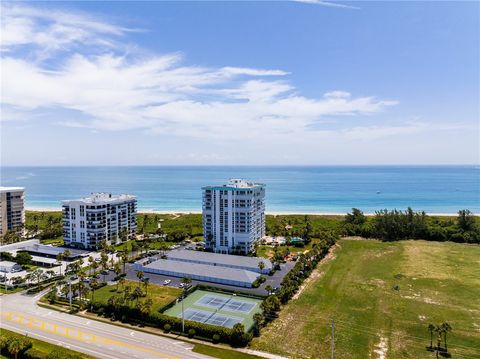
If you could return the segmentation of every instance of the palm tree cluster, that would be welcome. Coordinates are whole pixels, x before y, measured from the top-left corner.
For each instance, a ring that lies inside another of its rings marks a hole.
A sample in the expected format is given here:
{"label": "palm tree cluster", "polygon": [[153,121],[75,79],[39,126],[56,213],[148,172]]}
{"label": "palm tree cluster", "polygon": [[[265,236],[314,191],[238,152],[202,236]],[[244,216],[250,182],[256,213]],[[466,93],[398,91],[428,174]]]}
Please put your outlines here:
{"label": "palm tree cluster", "polygon": [[[428,326],[428,330],[430,334],[430,346],[427,348],[431,351],[436,350],[438,358],[438,351],[448,353],[447,338],[447,333],[451,331],[452,329],[451,325],[447,322],[443,322],[443,323],[439,325],[435,325],[431,323]],[[437,343],[435,347],[433,345],[433,338],[435,332],[437,336]],[[442,348],[442,340],[444,345]]]}

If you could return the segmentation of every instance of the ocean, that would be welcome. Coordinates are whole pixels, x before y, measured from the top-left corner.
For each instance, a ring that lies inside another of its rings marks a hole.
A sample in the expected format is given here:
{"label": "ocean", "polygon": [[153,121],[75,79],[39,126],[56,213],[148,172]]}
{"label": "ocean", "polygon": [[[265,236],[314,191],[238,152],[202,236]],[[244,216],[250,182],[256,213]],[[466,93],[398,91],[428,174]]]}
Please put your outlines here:
{"label": "ocean", "polygon": [[94,192],[128,193],[138,196],[138,210],[173,212],[201,212],[202,186],[226,183],[229,178],[243,178],[266,184],[266,202],[267,212],[304,213],[347,213],[352,207],[361,208],[366,214],[382,209],[405,209],[409,206],[416,210],[423,210],[429,213],[455,213],[460,209],[469,209],[476,214],[480,213],[480,166],[274,166],[140,166],[106,167],[96,166],[92,167],[1,167],[1,186],[21,186],[26,188],[26,207],[32,209],[60,209],[62,200],[79,198]]}

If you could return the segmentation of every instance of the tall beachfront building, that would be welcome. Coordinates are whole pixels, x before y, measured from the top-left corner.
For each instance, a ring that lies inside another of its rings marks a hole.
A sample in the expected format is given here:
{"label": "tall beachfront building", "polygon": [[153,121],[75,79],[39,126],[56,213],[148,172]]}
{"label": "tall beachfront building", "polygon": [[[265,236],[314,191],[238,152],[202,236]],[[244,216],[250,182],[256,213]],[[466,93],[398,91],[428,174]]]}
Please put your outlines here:
{"label": "tall beachfront building", "polygon": [[24,187],[0,187],[0,235],[4,235],[8,231],[14,231],[21,235],[23,235],[25,221],[24,198]]}
{"label": "tall beachfront building", "polygon": [[253,183],[240,179],[232,179],[226,185],[203,187],[203,204],[202,208],[203,218],[203,227],[206,249],[219,253],[230,253],[247,254],[253,251],[255,244],[265,236],[265,184]]}
{"label": "tall beachfront building", "polygon": [[100,242],[105,240],[108,245],[120,243],[122,239],[131,239],[135,236],[137,225],[137,201],[135,196],[122,194],[123,195],[113,195],[109,193],[93,193],[88,197],[75,200],[67,200],[62,202],[63,217],[64,239],[66,245],[70,245],[81,248],[99,248]]}

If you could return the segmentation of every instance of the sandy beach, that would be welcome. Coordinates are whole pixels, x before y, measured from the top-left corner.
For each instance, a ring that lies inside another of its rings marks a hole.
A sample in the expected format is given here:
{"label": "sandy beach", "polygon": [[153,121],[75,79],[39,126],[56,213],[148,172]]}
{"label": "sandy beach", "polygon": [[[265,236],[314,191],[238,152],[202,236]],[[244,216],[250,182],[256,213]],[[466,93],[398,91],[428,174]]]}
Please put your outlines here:
{"label": "sandy beach", "polygon": [[[267,211],[266,214],[275,216],[282,215],[310,215],[333,216],[345,216],[347,213],[325,212],[298,212],[276,211]],[[201,211],[161,211],[149,209],[141,209],[141,208],[137,210],[139,214],[163,214],[161,215],[170,214],[175,214],[179,215],[188,214],[201,214]],[[61,211],[61,208],[53,208],[31,207],[26,208],[27,211],[45,212],[57,212]],[[446,217],[457,216],[457,213],[427,213],[427,215],[432,216],[437,216]],[[375,213],[363,213],[367,216],[371,216],[375,215]],[[475,213],[474,215],[478,216],[479,214]]]}

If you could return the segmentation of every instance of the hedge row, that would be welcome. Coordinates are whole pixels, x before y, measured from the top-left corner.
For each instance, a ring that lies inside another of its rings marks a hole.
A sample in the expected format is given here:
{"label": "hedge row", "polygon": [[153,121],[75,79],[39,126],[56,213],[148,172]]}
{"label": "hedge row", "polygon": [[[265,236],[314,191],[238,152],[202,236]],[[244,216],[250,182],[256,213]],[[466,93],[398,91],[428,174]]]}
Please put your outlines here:
{"label": "hedge row", "polygon": [[[124,322],[129,322],[147,324],[162,329],[179,333],[182,333],[182,319],[169,316],[161,313],[155,312],[148,314],[142,313],[139,309],[123,305],[116,306],[99,302],[93,302],[92,305],[93,312],[108,317],[114,317]],[[206,324],[193,321],[185,320],[185,332],[190,334],[192,329],[194,330],[193,334],[201,339],[214,340],[236,346],[245,346],[251,339],[251,334],[245,333],[243,325],[237,327],[232,329],[223,327]]]}
{"label": "hedge row", "polygon": [[35,348],[31,340],[25,336],[13,333],[9,334],[2,333],[0,340],[0,351],[2,355],[8,358],[29,359],[80,359],[88,357],[62,348],[57,348],[48,353]]}

